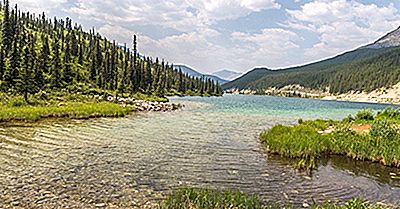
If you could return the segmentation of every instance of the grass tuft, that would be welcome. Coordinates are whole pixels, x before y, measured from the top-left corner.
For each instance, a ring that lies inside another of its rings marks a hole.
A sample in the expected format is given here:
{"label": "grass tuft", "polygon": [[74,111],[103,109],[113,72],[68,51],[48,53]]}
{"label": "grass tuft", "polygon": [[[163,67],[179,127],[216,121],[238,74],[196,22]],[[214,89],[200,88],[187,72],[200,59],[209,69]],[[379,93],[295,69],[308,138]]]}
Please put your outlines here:
{"label": "grass tuft", "polygon": [[[349,117],[340,122],[338,121],[325,121],[321,120],[309,121],[303,121],[299,124],[291,127],[280,125],[275,126],[269,130],[261,133],[260,138],[261,142],[266,146],[268,152],[291,158],[296,158],[300,159],[297,168],[311,169],[315,168],[315,159],[325,155],[343,155],[358,160],[367,160],[375,162],[379,162],[385,166],[400,167],[400,133],[399,128],[400,120],[398,120],[399,115],[397,111],[391,110],[386,110],[374,116],[369,110],[363,110],[358,113],[354,120]],[[365,127],[371,127],[370,129],[359,131],[353,129],[362,125]]]}

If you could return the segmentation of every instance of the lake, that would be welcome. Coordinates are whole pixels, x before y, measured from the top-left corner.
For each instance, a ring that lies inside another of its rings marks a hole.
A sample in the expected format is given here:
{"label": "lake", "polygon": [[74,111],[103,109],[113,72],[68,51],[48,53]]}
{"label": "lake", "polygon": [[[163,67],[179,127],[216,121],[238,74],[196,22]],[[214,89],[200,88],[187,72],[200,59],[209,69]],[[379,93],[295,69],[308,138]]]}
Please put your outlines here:
{"label": "lake", "polygon": [[87,120],[47,120],[35,123],[0,124],[0,207],[63,207],[67,206],[85,208],[110,206],[123,207],[151,208],[162,200],[166,193],[181,187],[202,187],[240,189],[245,192],[259,195],[264,200],[301,206],[305,202],[332,200],[345,201],[355,196],[376,202],[400,204],[400,180],[391,178],[390,173],[400,173],[399,169],[387,168],[377,164],[353,161],[343,157],[335,157],[320,160],[318,169],[311,175],[293,170],[295,161],[267,154],[258,140],[258,135],[264,130],[278,124],[296,124],[299,118],[306,119],[341,119],[362,109],[381,110],[391,105],[358,103],[261,96],[227,95],[223,97],[202,98],[198,97],[171,98],[172,102],[185,104],[182,110],[164,113],[137,113],[124,118],[106,118]]}

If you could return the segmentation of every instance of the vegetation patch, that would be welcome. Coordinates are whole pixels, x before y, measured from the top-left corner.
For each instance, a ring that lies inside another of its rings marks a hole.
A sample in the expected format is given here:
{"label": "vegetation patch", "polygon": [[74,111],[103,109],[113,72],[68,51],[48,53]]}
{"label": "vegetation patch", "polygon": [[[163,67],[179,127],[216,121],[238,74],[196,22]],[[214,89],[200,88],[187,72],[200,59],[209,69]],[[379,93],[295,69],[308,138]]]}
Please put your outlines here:
{"label": "vegetation patch", "polygon": [[341,121],[329,121],[323,120],[305,121],[299,120],[299,124],[294,126],[287,126],[279,125],[275,126],[269,130],[263,132],[260,136],[261,141],[266,147],[268,152],[291,158],[299,158],[298,168],[311,169],[315,167],[315,159],[325,155],[344,155],[357,160],[367,160],[380,163],[386,166],[400,167],[400,133],[399,129],[400,119],[400,111],[393,109],[387,109],[374,115],[371,110],[361,110],[355,117],[350,116]]}
{"label": "vegetation patch", "polygon": [[97,117],[120,117],[124,116],[135,109],[134,107],[124,107],[118,104],[109,102],[91,102],[87,103],[75,102],[65,102],[67,103],[62,103],[43,106],[33,106],[29,105],[17,106],[0,106],[0,122],[4,122],[16,120],[21,121],[35,121],[44,118],[60,117],[69,118],[76,118],[83,119]]}
{"label": "vegetation patch", "polygon": [[[173,192],[168,195],[165,201],[160,204],[160,209],[268,209],[293,208],[289,206],[283,206],[279,204],[262,202],[256,195],[248,195],[238,190],[234,191],[230,190],[219,190],[196,188],[185,188]],[[343,204],[328,202],[326,202],[320,205],[316,203],[309,207],[315,209],[370,209],[391,208],[388,207],[370,204],[360,199],[355,198]]]}

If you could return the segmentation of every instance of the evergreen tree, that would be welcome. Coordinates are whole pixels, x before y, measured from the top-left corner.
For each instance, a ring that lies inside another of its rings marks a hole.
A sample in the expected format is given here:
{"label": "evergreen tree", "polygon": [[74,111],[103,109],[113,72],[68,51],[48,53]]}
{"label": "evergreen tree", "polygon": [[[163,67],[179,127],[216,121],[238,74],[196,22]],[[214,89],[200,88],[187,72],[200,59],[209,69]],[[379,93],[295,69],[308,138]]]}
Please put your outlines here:
{"label": "evergreen tree", "polygon": [[7,52],[11,49],[12,45],[12,41],[13,37],[12,28],[13,27],[11,21],[10,17],[9,0],[5,0],[3,17],[2,32],[2,41],[3,49]]}
{"label": "evergreen tree", "polygon": [[70,85],[73,80],[74,76],[71,67],[72,69],[71,58],[71,54],[69,40],[69,35],[66,39],[66,41],[64,53],[64,57],[63,62],[64,60],[63,77],[63,81],[68,85],[69,83]]}
{"label": "evergreen tree", "polygon": [[3,50],[0,47],[0,87],[2,86],[3,76],[5,69],[4,54]]}
{"label": "evergreen tree", "polygon": [[59,46],[59,44],[57,38],[53,44],[52,54],[53,53],[52,63],[50,79],[50,86],[57,89],[61,87],[62,80],[61,79],[61,72],[60,72],[62,65],[61,67],[61,62]]}
{"label": "evergreen tree", "polygon": [[[8,61],[7,68],[4,75],[4,81],[8,89],[13,90],[13,88],[15,85],[15,81],[17,78],[20,67],[21,60],[20,53],[20,49],[21,45],[18,45],[18,41],[14,41],[13,45],[10,59]],[[17,34],[15,36],[15,40],[18,40],[19,38],[18,31]]]}
{"label": "evergreen tree", "polygon": [[34,56],[34,44],[33,36],[29,34],[28,39],[28,41],[26,45],[23,49],[23,57],[21,67],[19,74],[18,79],[16,79],[16,83],[17,91],[23,94],[23,97],[26,103],[29,103],[28,99],[28,95],[29,93],[33,93],[36,87],[35,85],[34,74],[35,61]]}

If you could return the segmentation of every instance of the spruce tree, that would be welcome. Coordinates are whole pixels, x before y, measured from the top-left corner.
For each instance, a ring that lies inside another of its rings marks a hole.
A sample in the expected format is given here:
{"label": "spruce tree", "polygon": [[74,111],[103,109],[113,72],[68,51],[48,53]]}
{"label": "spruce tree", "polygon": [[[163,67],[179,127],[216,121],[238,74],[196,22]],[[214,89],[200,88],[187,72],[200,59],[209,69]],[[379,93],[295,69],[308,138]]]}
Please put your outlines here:
{"label": "spruce tree", "polygon": [[11,22],[10,15],[9,0],[5,0],[4,10],[4,14],[2,28],[2,42],[3,48],[5,51],[6,52],[10,51],[10,50],[12,46],[12,41],[13,37],[12,28],[13,27]]}
{"label": "spruce tree", "polygon": [[70,85],[73,80],[74,76],[72,71],[71,60],[71,52],[69,40],[69,35],[66,39],[66,41],[64,53],[64,57],[63,62],[64,60],[63,77],[63,81],[68,85]]}
{"label": "spruce tree", "polygon": [[[8,61],[7,68],[4,74],[4,81],[9,90],[14,90],[15,85],[15,81],[17,78],[20,67],[21,60],[20,53],[20,48],[22,45],[17,43],[20,41],[14,41],[11,54],[9,59]],[[15,36],[15,40],[19,40],[19,35],[18,31]]]}
{"label": "spruce tree", "polygon": [[4,54],[3,50],[0,47],[0,87],[2,86],[3,76],[5,69]]}
{"label": "spruce tree", "polygon": [[34,56],[34,44],[33,36],[29,34],[28,39],[28,41],[26,45],[23,49],[23,57],[18,79],[16,79],[16,85],[18,92],[23,93],[24,102],[29,103],[28,99],[28,95],[29,93],[33,93],[36,87],[35,85],[34,74],[35,61]]}
{"label": "spruce tree", "polygon": [[52,54],[53,53],[52,63],[50,79],[50,85],[54,90],[54,88],[57,89],[61,87],[62,80],[61,79],[61,73],[60,71],[62,67],[61,64],[60,52],[59,47],[59,40],[58,42],[57,38],[53,44]]}

